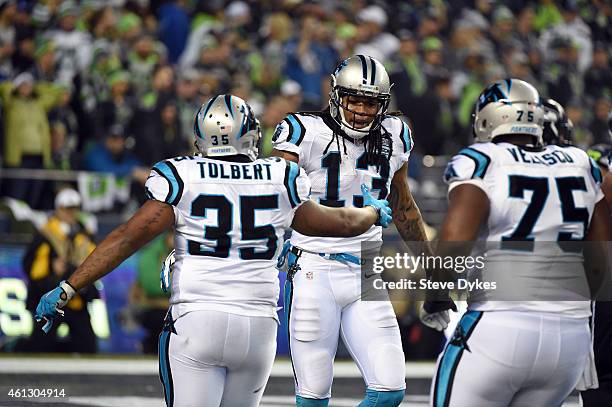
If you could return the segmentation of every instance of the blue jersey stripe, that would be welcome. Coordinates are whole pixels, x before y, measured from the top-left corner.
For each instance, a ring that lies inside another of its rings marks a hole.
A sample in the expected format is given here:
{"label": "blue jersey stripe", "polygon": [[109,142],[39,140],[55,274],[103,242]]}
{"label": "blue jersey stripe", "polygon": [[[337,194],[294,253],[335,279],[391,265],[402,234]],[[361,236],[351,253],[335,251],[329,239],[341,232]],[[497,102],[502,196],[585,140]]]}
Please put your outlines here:
{"label": "blue jersey stripe", "polygon": [[491,160],[486,154],[482,152],[472,148],[468,147],[463,149],[458,153],[468,157],[475,161],[476,167],[472,175],[472,178],[484,178],[485,175]]}
{"label": "blue jersey stripe", "polygon": [[303,139],[305,134],[305,128],[296,116],[290,113],[286,118],[290,126],[290,134],[288,140],[291,143],[299,146]]}
{"label": "blue jersey stripe", "polygon": [[590,165],[591,169],[591,173],[596,183],[601,184],[603,180],[603,178],[601,170],[598,165],[593,159],[593,158],[589,157]]}
{"label": "blue jersey stripe", "polygon": [[292,208],[298,205],[301,201],[297,192],[297,177],[299,173],[299,168],[297,164],[291,161],[287,161],[287,165],[285,173],[284,185],[286,187],[290,203]]}
{"label": "blue jersey stripe", "polygon": [[411,147],[411,143],[410,130],[408,125],[402,121],[402,130],[401,139],[404,149],[404,153],[406,153],[410,151]]}
{"label": "blue jersey stripe", "polygon": [[169,161],[163,161],[156,164],[153,168],[156,172],[166,179],[169,185],[169,191],[166,197],[165,202],[169,204],[174,205],[178,204],[182,195],[183,189],[183,182],[178,174],[177,170]]}

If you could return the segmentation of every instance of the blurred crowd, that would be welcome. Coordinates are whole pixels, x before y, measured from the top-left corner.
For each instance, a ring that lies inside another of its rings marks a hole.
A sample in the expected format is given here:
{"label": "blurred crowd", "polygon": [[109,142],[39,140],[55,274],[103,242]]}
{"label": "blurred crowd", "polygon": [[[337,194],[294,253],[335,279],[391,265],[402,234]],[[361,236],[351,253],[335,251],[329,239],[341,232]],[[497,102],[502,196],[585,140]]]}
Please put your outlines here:
{"label": "blurred crowd", "polygon": [[[394,83],[392,109],[402,111],[413,126],[416,155],[449,155],[471,141],[470,119],[476,97],[486,83],[507,75],[532,82],[542,94],[563,104],[575,126],[576,143],[583,146],[608,141],[607,116],[612,106],[612,70],[610,64],[612,37],[612,4],[608,1],[553,0],[513,1],[475,0],[434,1],[296,0],[39,0],[0,0],[0,90],[2,133],[1,167],[12,168],[101,171],[135,180],[146,178],[148,167],[161,159],[193,152],[193,116],[199,105],[216,93],[232,93],[248,101],[260,119],[264,133],[260,153],[269,155],[274,127],[289,111],[321,109],[326,105],[330,74],[340,60],[358,52],[370,55],[384,62]],[[32,207],[45,207],[43,182],[7,182],[2,184],[2,194],[26,200]]]}

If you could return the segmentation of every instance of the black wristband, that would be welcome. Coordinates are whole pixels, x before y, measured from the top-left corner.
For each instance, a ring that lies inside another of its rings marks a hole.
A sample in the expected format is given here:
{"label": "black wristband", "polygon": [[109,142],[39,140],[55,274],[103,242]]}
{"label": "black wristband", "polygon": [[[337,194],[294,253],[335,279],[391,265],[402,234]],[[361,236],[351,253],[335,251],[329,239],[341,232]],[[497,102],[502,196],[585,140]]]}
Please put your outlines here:
{"label": "black wristband", "polygon": [[423,308],[427,313],[431,314],[439,312],[446,310],[451,309],[457,313],[457,308],[452,298],[444,301],[424,301]]}

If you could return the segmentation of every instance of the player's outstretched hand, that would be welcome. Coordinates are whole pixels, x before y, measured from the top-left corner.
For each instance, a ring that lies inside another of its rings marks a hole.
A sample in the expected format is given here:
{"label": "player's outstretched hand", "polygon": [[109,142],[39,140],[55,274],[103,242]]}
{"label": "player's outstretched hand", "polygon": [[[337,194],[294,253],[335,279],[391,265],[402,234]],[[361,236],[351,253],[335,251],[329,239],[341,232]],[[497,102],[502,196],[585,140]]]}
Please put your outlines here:
{"label": "player's outstretched hand", "polygon": [[379,216],[378,223],[382,226],[386,228],[391,223],[392,219],[392,213],[391,209],[387,200],[377,200],[370,194],[369,190],[365,184],[361,184],[361,190],[363,195],[364,201],[363,206],[372,206],[377,212]]}
{"label": "player's outstretched hand", "polygon": [[35,318],[38,322],[44,319],[48,322],[42,328],[45,333],[48,333],[52,327],[55,319],[64,315],[64,311],[62,309],[75,294],[76,292],[73,287],[69,285],[66,281],[61,281],[59,286],[43,295],[36,309]]}
{"label": "player's outstretched hand", "polygon": [[175,250],[173,249],[168,255],[164,261],[161,269],[160,276],[160,280],[161,288],[163,292],[168,292],[170,285],[170,276],[172,272],[175,261]]}
{"label": "player's outstretched hand", "polygon": [[450,321],[449,310],[457,312],[457,308],[453,300],[449,298],[447,301],[425,301],[420,311],[420,318],[424,325],[442,332],[448,325]]}

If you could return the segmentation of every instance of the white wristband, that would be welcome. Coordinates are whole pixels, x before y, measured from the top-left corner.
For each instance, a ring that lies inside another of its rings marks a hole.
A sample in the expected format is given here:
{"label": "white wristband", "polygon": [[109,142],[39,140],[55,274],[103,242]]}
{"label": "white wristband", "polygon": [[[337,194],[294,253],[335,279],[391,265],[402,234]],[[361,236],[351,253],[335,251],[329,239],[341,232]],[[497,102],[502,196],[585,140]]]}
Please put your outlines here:
{"label": "white wristband", "polygon": [[66,294],[67,297],[65,301],[69,301],[76,293],[76,292],[72,286],[68,283],[66,281],[62,281],[59,286],[61,287]]}

